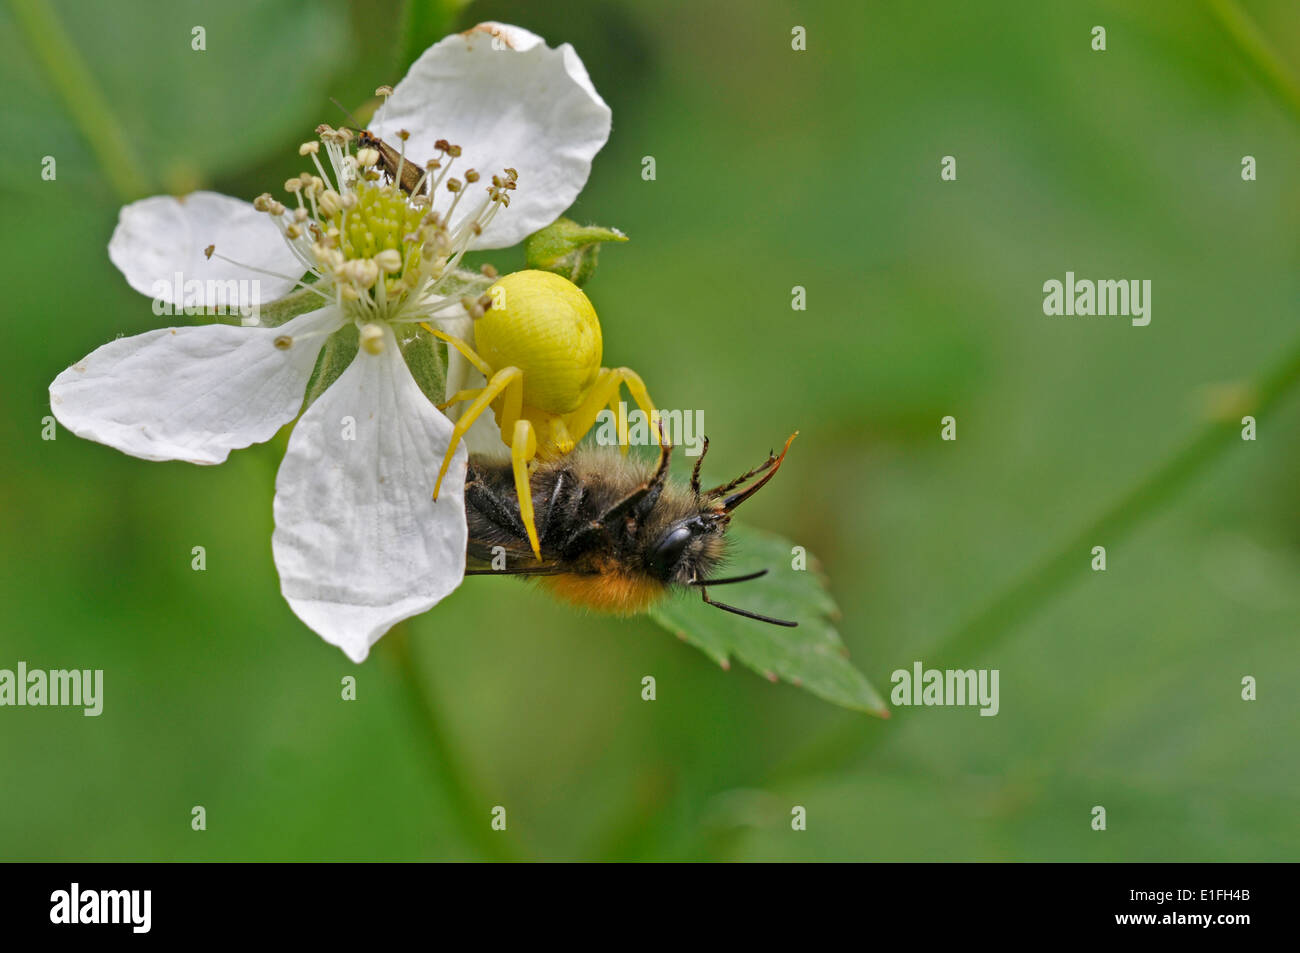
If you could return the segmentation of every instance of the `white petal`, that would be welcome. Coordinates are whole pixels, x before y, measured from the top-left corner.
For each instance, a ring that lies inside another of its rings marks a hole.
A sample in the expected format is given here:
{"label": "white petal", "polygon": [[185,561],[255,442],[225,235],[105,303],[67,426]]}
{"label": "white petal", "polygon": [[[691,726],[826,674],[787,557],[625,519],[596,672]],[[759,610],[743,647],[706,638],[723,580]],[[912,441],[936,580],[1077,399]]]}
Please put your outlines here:
{"label": "white petal", "polygon": [[[612,112],[596,91],[578,55],[568,43],[552,50],[536,35],[516,27],[484,22],[466,33],[448,36],[424,52],[376,115],[371,127],[376,134],[394,144],[399,128],[411,132],[405,152],[421,165],[435,154],[433,143],[442,137],[464,148],[452,171],[474,168],[484,177],[476,190],[507,166],[519,172],[519,189],[511,194],[511,207],[501,210],[473,247],[506,248],[555,220],[570,206],[587,181],[592,159],[608,139]],[[461,208],[477,209],[472,192],[461,203]]]}
{"label": "white petal", "polygon": [[[123,207],[108,247],[109,257],[136,290],[177,307],[217,306],[228,303],[232,294],[240,295],[236,304],[245,307],[261,306],[285,295],[306,270],[268,215],[256,211],[250,203],[216,193],[198,192],[182,197],[154,196]],[[278,278],[204,254],[207,246],[215,246],[215,252],[245,265],[286,276]]]}
{"label": "white petal", "polygon": [[372,645],[396,622],[425,611],[456,589],[464,575],[467,531],[463,497],[467,450],[460,445],[435,503],[432,499],[434,483],[450,439],[453,424],[430,404],[406,367],[391,331],[385,326],[383,353],[373,356],[362,349],[347,370],[319,397],[295,427],[276,481],[274,555],[285,597],[300,619],[356,662],[364,661]]}
{"label": "white petal", "polygon": [[[307,384],[326,334],[340,327],[343,319],[335,309],[327,308],[295,318],[279,328],[249,328],[220,325],[159,329],[108,343],[57,376],[50,386],[51,407],[57,420],[75,434],[147,460],[182,460],[200,464],[223,463],[229,451],[267,440],[299,413]],[[295,338],[294,346],[277,349],[275,341],[283,336]]]}

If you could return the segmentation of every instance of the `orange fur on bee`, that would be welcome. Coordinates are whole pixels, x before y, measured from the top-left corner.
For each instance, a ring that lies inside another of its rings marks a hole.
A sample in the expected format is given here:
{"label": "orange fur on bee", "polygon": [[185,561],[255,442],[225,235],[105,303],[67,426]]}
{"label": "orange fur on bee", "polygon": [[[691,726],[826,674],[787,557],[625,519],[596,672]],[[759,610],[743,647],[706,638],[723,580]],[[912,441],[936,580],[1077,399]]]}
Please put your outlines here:
{"label": "orange fur on bee", "polygon": [[537,581],[546,587],[557,597],[574,604],[600,611],[623,615],[632,615],[643,611],[665,594],[665,585],[649,578],[639,578],[623,573],[611,572],[592,575],[566,574],[537,577]]}

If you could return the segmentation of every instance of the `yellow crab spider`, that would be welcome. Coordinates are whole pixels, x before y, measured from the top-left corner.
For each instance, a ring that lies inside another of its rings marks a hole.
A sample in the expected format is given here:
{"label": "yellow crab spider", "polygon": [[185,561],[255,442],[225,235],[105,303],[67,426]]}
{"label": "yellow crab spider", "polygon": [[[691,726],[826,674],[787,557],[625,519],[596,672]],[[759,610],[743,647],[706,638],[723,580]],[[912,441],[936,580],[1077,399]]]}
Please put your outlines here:
{"label": "yellow crab spider", "polygon": [[434,489],[435,501],[457,445],[473,423],[490,405],[494,410],[504,444],[509,447],[521,518],[534,554],[540,559],[540,542],[535,523],[529,477],[535,459],[552,459],[569,453],[595,423],[599,412],[608,405],[620,422],[619,443],[625,453],[627,445],[625,418],[617,413],[620,389],[623,384],[649,421],[654,418],[654,408],[642,379],[630,368],[602,368],[602,335],[596,312],[585,294],[574,284],[555,273],[529,269],[502,277],[489,290],[493,305],[475,324],[476,353],[466,342],[423,323],[423,328],[455,348],[486,378],[485,387],[457,392],[442,407],[466,400],[472,402],[455,425]]}

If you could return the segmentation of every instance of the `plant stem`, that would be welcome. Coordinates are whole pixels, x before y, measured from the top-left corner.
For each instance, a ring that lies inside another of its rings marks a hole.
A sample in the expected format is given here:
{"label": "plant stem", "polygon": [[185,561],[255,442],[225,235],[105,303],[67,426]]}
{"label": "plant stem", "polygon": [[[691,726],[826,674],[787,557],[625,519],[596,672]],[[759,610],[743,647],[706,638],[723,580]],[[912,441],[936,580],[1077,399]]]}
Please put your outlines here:
{"label": "plant stem", "polygon": [[380,643],[386,656],[396,670],[414,720],[425,743],[423,749],[442,785],[447,801],[454,812],[461,830],[470,837],[481,852],[492,860],[520,860],[504,832],[493,831],[490,827],[490,804],[471,779],[453,743],[446,732],[411,648],[407,621],[393,627]]}
{"label": "plant stem", "polygon": [[1271,91],[1300,119],[1300,84],[1287,65],[1270,44],[1266,36],[1234,0],[1205,0],[1206,6],[1238,48],[1249,60]]}
{"label": "plant stem", "polygon": [[84,137],[119,198],[125,203],[150,194],[151,190],[134,155],[122,125],[116,120],[108,103],[87,66],[46,0],[9,0],[9,4],[30,47],[40,61],[51,83],[62,100],[70,116]]}

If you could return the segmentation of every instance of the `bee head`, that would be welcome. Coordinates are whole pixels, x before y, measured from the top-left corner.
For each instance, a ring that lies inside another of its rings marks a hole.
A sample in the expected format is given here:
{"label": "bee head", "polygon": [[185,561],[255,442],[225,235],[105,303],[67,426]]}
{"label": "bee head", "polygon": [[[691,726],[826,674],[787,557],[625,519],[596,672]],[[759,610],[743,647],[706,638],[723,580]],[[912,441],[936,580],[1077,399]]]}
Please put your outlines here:
{"label": "bee head", "polygon": [[729,520],[728,514],[706,510],[672,522],[657,535],[646,550],[646,566],[651,575],[662,582],[688,585],[708,575],[721,556],[723,535]]}
{"label": "bee head", "polygon": [[[678,584],[699,588],[706,603],[736,614],[777,625],[792,626],[796,623],[773,618],[714,601],[708,597],[707,587],[748,581],[765,575],[767,570],[726,578],[713,578],[713,571],[722,557],[724,535],[734,510],[766,484],[778,470],[797,432],[788,439],[780,455],[770,453],[766,461],[732,481],[707,491],[701,491],[699,478],[701,465],[708,446],[707,438],[691,477],[692,511],[657,529],[643,552],[646,569],[656,579],[666,584]],[[651,503],[658,498],[666,473],[669,447],[663,445],[660,466],[650,484],[647,498]]]}

